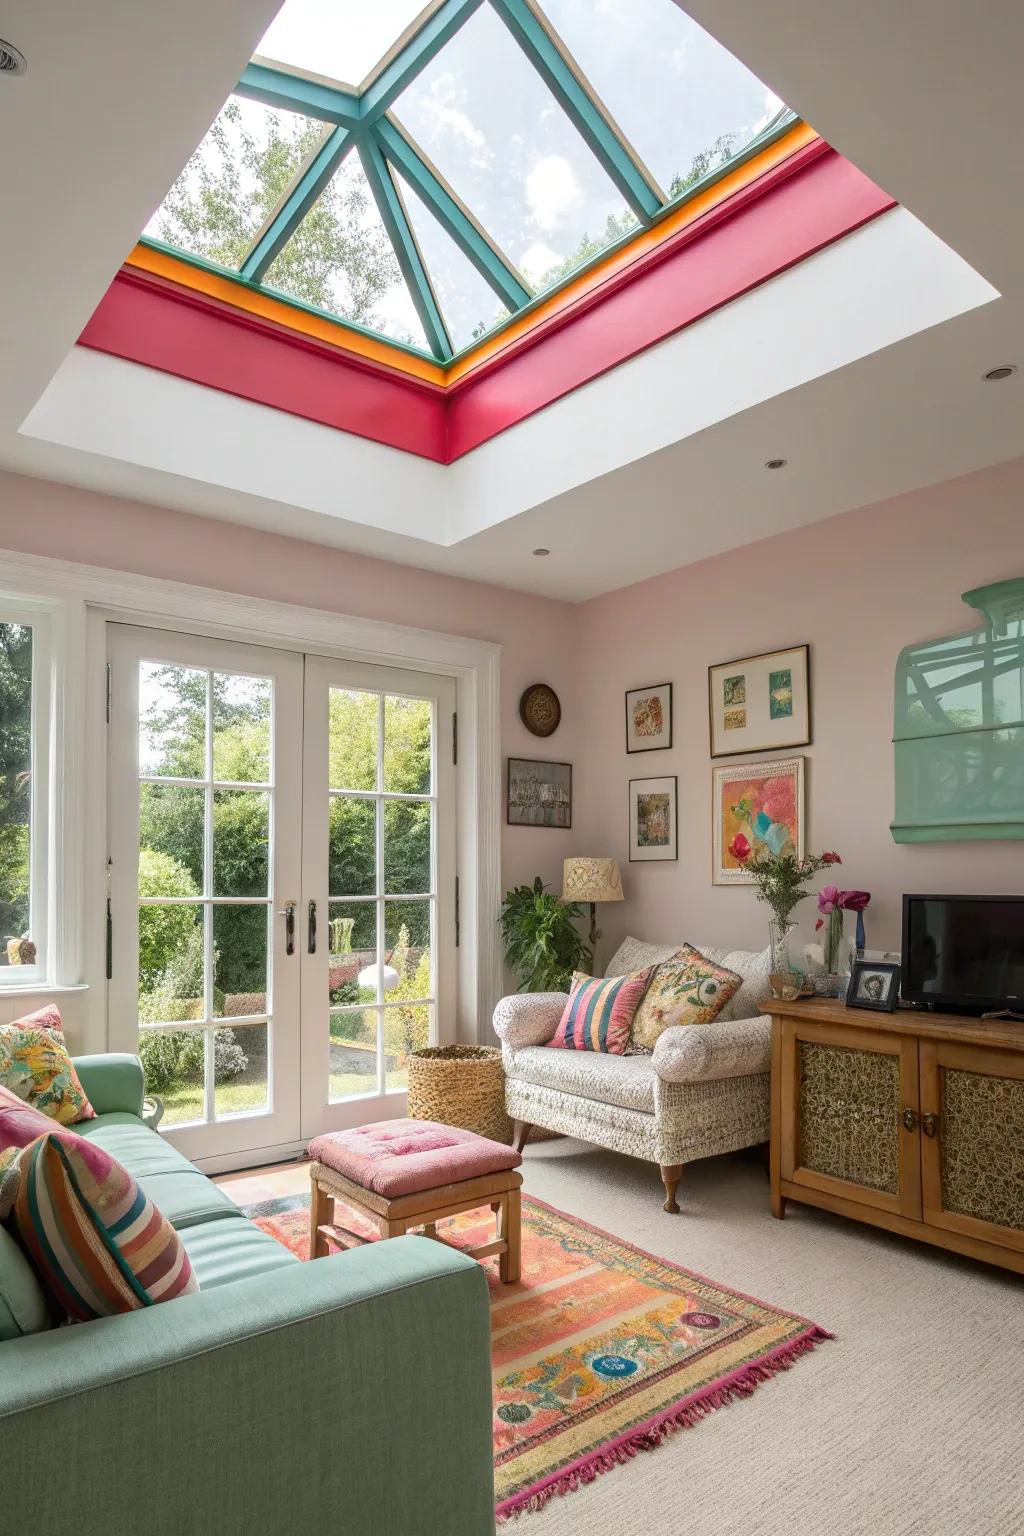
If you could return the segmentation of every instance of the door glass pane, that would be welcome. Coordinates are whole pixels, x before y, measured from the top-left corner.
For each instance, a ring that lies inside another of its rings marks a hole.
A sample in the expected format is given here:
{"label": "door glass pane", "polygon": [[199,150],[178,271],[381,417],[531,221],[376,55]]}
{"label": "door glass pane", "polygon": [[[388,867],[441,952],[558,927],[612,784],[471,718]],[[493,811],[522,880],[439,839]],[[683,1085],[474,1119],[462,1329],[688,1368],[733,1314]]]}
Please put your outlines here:
{"label": "door glass pane", "polygon": [[431,840],[432,806],[430,801],[389,800],[384,802],[384,861],[385,891],[389,894],[417,894],[429,892],[431,887]]}
{"label": "door glass pane", "polygon": [[207,672],[164,662],[141,662],[139,669],[139,769],[141,774],[183,778],[203,778],[205,770]]}
{"label": "door glass pane", "polygon": [[387,695],[384,700],[384,790],[391,793],[429,794],[431,789],[433,707],[430,700]]}
{"label": "door glass pane", "polygon": [[333,1007],[377,1001],[376,959],[376,904],[331,902],[329,906],[328,941],[329,947],[329,1002]]}
{"label": "door glass pane", "polygon": [[268,783],[270,778],[271,679],[244,675],[214,673],[212,686],[213,702],[213,778],[220,781],[247,783]]}
{"label": "door glass pane", "polygon": [[431,967],[431,941],[432,901],[385,902],[385,958],[393,974],[385,979],[385,1001],[391,1003],[407,999],[422,999],[432,995]]}
{"label": "door glass pane", "polygon": [[[0,623],[0,941],[22,938],[30,929],[30,820],[31,813],[32,627],[15,623]],[[10,964],[6,941],[0,951],[0,965]]]}
{"label": "door glass pane", "polygon": [[376,1092],[378,1079],[377,1068],[378,1009],[369,1007],[364,1009],[332,1012],[330,1020],[330,1075],[329,1094],[331,1102],[361,1094]]}
{"label": "door glass pane", "polygon": [[483,5],[398,97],[394,113],[468,207],[537,291],[557,281],[636,223],[620,194],[490,5]]}
{"label": "door glass pane", "polygon": [[[267,896],[269,887],[270,794],[265,791],[216,790],[213,796],[213,895],[218,896]],[[194,792],[177,790],[177,794]]]}
{"label": "door glass pane", "polygon": [[219,1119],[269,1108],[268,1063],[268,1027],[266,1023],[218,1029],[214,1033],[214,1085],[215,1115]]}
{"label": "door glass pane", "polygon": [[200,904],[183,903],[167,905],[141,905],[139,911],[138,938],[139,986],[139,1018],[142,1023],[198,1021],[205,1017],[203,909]]}
{"label": "door glass pane", "polygon": [[376,890],[376,800],[335,796],[329,802],[329,896],[334,896],[373,894]]}
{"label": "door glass pane", "polygon": [[163,1127],[204,1120],[205,1048],[205,1031],[200,1029],[160,1030],[142,1028],[139,1032],[139,1054],[144,1070],[147,1091],[159,1096],[164,1104]]}
{"label": "door glass pane", "polygon": [[267,1013],[268,907],[263,903],[256,905],[216,905],[212,907],[214,964],[213,991],[213,1017],[232,1017]]}
{"label": "door glass pane", "polygon": [[606,0],[597,8],[588,0],[544,0],[545,12],[604,103],[669,196],[674,196],[748,144],[781,111],[782,101],[672,0]]}
{"label": "door glass pane", "polygon": [[374,790],[377,786],[377,769],[379,714],[379,696],[374,693],[332,687],[329,692],[329,788],[346,790]]}
{"label": "door glass pane", "polygon": [[140,787],[140,832],[139,897],[176,897],[199,896],[203,894],[204,848],[204,790],[198,787],[144,783]]}
{"label": "door glass pane", "polygon": [[411,1052],[428,1045],[431,1037],[431,1020],[434,1004],[424,1003],[405,1003],[383,1009],[384,1021],[385,1081],[386,1091],[401,1091],[408,1089],[408,1059]]}

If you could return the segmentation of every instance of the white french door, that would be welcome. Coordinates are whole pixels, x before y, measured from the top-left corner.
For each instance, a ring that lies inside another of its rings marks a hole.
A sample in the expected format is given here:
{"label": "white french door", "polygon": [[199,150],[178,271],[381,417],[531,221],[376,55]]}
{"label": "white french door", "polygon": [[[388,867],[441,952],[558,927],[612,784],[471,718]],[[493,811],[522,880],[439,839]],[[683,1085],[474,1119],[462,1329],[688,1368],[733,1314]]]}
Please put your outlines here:
{"label": "white french door", "polygon": [[192,1158],[236,1159],[293,1145],[321,1131],[404,1113],[408,1053],[418,1045],[454,1039],[456,914],[452,680],[441,677],[114,623],[109,625],[109,1039],[111,1048],[140,1051],[150,1087],[165,1103],[161,1128]]}
{"label": "white french door", "polygon": [[455,951],[455,836],[452,726],[455,698],[450,678],[309,656],[306,660],[303,799],[304,945],[302,988],[302,1128],[304,1137],[357,1123],[404,1114],[408,1052],[427,1043],[454,1041]]}

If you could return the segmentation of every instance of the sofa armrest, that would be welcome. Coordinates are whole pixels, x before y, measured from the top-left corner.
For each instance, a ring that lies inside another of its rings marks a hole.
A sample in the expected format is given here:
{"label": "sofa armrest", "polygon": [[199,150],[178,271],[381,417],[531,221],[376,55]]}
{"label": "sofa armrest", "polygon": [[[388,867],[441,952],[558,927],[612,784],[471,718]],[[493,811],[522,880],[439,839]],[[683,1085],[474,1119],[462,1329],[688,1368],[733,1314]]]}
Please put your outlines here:
{"label": "sofa armrest", "polygon": [[763,1016],[709,1024],[670,1027],[661,1034],[654,1047],[653,1064],[658,1077],[667,1082],[703,1081],[750,1075],[770,1070],[771,1058],[772,1025],[770,1016]]}
{"label": "sofa armrest", "polygon": [[515,994],[502,998],[496,1006],[493,1017],[493,1027],[503,1045],[513,1051],[528,1046],[547,1044],[553,1037],[567,1001],[567,993],[548,992]]}
{"label": "sofa armrest", "polygon": [[145,1085],[143,1068],[138,1057],[128,1054],[106,1053],[73,1058],[75,1067],[87,1096],[97,1114],[119,1111],[142,1116]]}
{"label": "sofa armrest", "polygon": [[6,1465],[22,1472],[4,1479],[3,1529],[56,1536],[67,1527],[61,1500],[40,1498],[49,1447],[60,1445],[60,1485],[74,1491],[74,1528],[84,1536],[139,1528],[141,1499],[151,1530],[287,1533],[344,1530],[347,1536],[379,1536],[380,1531],[436,1536],[440,1517],[446,1536],[486,1536],[494,1530],[490,1321],[486,1278],[479,1264],[426,1238],[404,1237],[271,1272],[146,1309],[0,1344],[0,1432]]}

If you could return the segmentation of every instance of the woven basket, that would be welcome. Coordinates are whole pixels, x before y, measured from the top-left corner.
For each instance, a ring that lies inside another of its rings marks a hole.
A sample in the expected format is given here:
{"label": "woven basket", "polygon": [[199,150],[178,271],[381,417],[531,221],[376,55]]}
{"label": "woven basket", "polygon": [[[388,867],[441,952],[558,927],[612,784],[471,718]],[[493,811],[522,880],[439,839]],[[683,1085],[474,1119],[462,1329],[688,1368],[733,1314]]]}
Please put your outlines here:
{"label": "woven basket", "polygon": [[408,1113],[410,1117],[434,1121],[467,1130],[510,1146],[513,1140],[513,1123],[505,1109],[505,1081],[500,1049],[465,1045],[424,1048],[413,1052],[408,1060]]}

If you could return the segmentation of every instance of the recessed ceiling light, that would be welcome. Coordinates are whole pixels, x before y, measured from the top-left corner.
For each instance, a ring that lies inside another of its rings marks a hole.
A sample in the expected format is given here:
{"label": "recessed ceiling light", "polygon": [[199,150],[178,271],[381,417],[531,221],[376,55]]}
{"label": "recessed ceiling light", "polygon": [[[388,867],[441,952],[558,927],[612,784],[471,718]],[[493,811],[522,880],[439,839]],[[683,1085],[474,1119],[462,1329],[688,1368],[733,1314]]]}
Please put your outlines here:
{"label": "recessed ceiling light", "polygon": [[533,555],[539,557],[545,557],[550,554],[550,550],[543,547],[539,547],[532,551]]}
{"label": "recessed ceiling light", "polygon": [[990,382],[1003,380],[1015,374],[1018,370],[1016,365],[999,365],[984,373],[983,379]]}
{"label": "recessed ceiling light", "polygon": [[11,44],[0,39],[0,75],[23,75],[26,71],[27,65],[23,54]]}
{"label": "recessed ceiling light", "polygon": [[785,458],[774,458],[766,461],[764,467],[770,470],[778,470],[786,466],[788,462]]}

